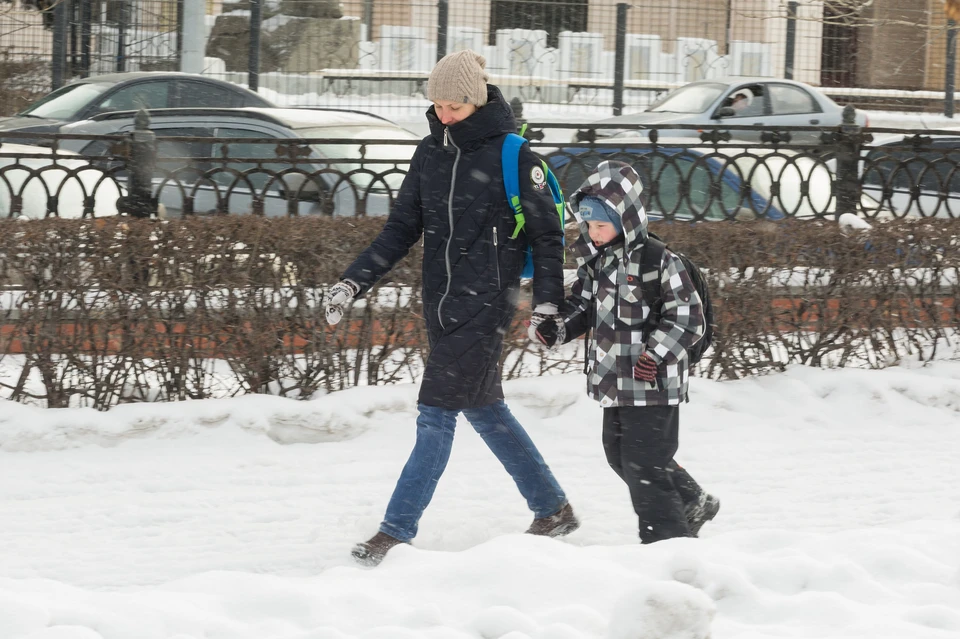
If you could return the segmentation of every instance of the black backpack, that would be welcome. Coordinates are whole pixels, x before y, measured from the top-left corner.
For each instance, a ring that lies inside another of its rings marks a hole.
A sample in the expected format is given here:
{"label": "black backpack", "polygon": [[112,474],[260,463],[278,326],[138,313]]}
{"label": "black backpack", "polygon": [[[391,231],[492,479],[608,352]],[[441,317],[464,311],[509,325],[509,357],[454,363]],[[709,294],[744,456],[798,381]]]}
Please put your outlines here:
{"label": "black backpack", "polygon": [[[650,309],[645,328],[646,335],[653,330],[659,321],[662,300],[660,294],[661,267],[664,252],[667,248],[665,241],[654,233],[650,232],[643,248],[642,274],[655,270],[659,276],[654,280],[646,281],[642,279],[642,287],[644,300]],[[697,265],[683,253],[672,251],[682,262],[692,281],[700,297],[705,321],[704,335],[688,352],[689,360],[691,365],[699,362],[707,348],[712,344],[714,336],[714,314],[706,281]]]}

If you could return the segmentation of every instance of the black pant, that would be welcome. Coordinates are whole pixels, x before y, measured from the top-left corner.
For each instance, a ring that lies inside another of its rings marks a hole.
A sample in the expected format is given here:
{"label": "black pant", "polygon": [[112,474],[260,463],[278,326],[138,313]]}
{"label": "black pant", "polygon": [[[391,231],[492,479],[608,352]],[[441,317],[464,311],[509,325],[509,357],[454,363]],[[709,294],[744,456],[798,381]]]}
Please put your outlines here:
{"label": "black pant", "polygon": [[602,440],[608,463],[627,485],[634,509],[639,519],[639,536],[642,543],[651,543],[670,538],[691,536],[683,505],[696,501],[702,490],[692,477],[673,460],[678,444],[679,406],[642,406],[638,407],[616,407],[604,409]]}

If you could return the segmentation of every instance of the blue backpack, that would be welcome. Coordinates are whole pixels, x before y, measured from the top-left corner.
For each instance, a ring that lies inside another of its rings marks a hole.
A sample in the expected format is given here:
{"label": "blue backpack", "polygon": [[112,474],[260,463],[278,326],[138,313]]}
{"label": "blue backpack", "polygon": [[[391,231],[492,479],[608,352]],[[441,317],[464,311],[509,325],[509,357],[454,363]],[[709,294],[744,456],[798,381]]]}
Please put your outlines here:
{"label": "blue backpack", "polygon": [[[508,134],[504,140],[502,148],[502,166],[504,185],[508,201],[515,214],[516,227],[510,239],[516,239],[525,226],[525,219],[520,202],[519,154],[521,146],[528,141],[520,135],[514,134]],[[565,202],[558,180],[545,161],[541,160],[546,182],[552,196],[560,220],[561,230],[564,225]],[[534,273],[532,246],[527,245],[524,265],[521,278],[532,278]]]}

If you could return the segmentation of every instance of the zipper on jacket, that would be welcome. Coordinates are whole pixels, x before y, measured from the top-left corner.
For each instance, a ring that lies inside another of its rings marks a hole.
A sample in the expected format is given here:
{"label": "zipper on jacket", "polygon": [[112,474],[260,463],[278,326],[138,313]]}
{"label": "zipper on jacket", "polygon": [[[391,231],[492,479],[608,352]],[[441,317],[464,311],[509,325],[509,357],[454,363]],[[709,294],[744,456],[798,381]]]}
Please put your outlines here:
{"label": "zipper on jacket", "polygon": [[454,162],[451,176],[450,189],[448,196],[448,210],[449,232],[445,252],[445,263],[447,274],[447,281],[444,293],[439,303],[437,312],[441,328],[445,329],[442,317],[442,306],[450,291],[452,280],[452,269],[450,255],[450,250],[452,242],[452,231],[454,227],[453,210],[453,199],[456,181],[456,177],[458,165],[461,155],[461,150],[455,143],[449,133],[449,129],[444,127],[444,145],[446,146],[448,142],[456,149],[456,156]]}
{"label": "zipper on jacket", "polygon": [[498,245],[497,228],[495,225],[492,230],[493,232],[493,237],[494,259],[496,265],[497,283],[497,289],[500,290],[501,288],[501,281],[499,263]]}

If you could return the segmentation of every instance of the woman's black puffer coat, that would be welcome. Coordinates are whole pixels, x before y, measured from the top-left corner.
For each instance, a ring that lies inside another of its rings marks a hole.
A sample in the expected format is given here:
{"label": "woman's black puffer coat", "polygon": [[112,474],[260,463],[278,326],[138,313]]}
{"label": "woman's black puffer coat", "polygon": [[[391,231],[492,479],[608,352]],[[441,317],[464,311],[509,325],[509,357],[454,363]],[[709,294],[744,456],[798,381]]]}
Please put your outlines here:
{"label": "woman's black puffer coat", "polygon": [[563,302],[562,229],[549,189],[544,186],[540,161],[525,144],[520,154],[521,205],[527,224],[516,240],[509,240],[516,224],[504,190],[501,160],[502,144],[506,134],[517,131],[512,111],[497,88],[488,84],[488,103],[463,121],[446,127],[439,121],[432,106],[427,112],[431,133],[420,142],[386,224],[375,240],[342,275],[360,286],[360,296],[393,267],[422,236],[425,248],[422,269],[424,314],[431,347],[418,399],[423,404],[454,410],[488,405],[503,398],[499,366],[503,337],[512,320],[516,308],[525,248],[529,243],[534,249],[533,304]]}

